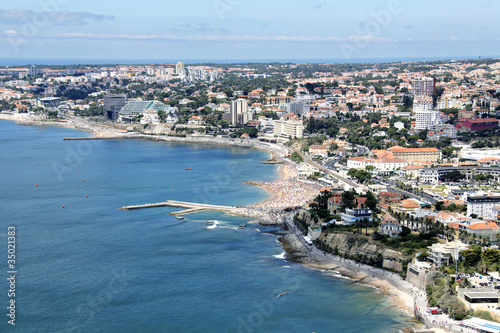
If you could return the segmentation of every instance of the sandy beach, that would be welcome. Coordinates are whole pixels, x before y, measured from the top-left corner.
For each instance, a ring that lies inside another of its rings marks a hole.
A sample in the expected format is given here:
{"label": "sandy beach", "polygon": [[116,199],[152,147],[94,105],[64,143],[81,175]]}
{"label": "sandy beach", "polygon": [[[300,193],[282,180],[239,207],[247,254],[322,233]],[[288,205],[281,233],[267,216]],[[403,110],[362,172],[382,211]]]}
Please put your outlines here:
{"label": "sandy beach", "polygon": [[288,207],[302,206],[309,201],[313,200],[319,193],[320,185],[310,182],[299,180],[297,170],[295,166],[290,164],[282,164],[279,168],[279,179],[271,182],[265,182],[253,181],[248,183],[262,188],[270,193],[270,198],[261,203],[256,204],[249,206],[249,208],[266,210],[267,209],[279,209],[281,210]]}
{"label": "sandy beach", "polygon": [[388,281],[368,273],[365,269],[373,269],[372,267],[359,264],[349,260],[344,260],[339,258],[335,259],[327,259],[318,256],[307,250],[302,242],[300,242],[295,234],[291,233],[279,239],[288,254],[287,258],[293,261],[303,264],[312,268],[324,271],[330,271],[348,278],[352,280],[356,283],[363,284],[376,288],[383,294],[387,296],[391,307],[397,308],[409,316],[413,316],[413,297],[404,290],[400,290]]}
{"label": "sandy beach", "polygon": [[413,299],[412,297],[396,288],[387,281],[371,276],[359,271],[355,271],[332,263],[326,263],[322,264],[318,263],[303,263],[311,267],[322,270],[331,270],[351,279],[357,283],[368,285],[377,288],[380,292],[388,297],[392,307],[402,310],[408,315],[413,316]]}

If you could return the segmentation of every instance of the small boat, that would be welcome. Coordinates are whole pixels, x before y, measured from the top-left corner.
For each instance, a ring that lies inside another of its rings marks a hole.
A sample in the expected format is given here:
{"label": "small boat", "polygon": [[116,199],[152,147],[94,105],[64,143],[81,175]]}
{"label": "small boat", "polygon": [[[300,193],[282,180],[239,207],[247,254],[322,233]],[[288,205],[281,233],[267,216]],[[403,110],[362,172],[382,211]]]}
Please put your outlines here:
{"label": "small boat", "polygon": [[241,224],[240,226],[239,224],[239,229],[243,229],[247,227],[247,225],[245,224]]}
{"label": "small boat", "polygon": [[216,221],[214,220],[207,220],[206,223],[208,224],[212,224],[212,225],[216,223]]}
{"label": "small boat", "polygon": [[182,220],[186,219],[182,216],[177,216],[177,218],[176,216],[177,220]]}
{"label": "small boat", "polygon": [[191,169],[191,167],[183,169],[186,171],[190,171]]}

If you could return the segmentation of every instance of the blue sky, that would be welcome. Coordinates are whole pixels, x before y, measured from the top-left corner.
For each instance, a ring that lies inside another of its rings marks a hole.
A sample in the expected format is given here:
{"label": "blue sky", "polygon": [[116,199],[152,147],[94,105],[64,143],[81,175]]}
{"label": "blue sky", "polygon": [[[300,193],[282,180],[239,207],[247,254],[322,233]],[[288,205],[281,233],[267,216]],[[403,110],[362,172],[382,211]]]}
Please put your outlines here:
{"label": "blue sky", "polygon": [[295,0],[207,0],[162,1],[156,0],[129,1],[107,0],[25,0],[3,2],[0,11],[0,58],[120,59],[290,59],[379,58],[493,56],[500,55],[500,38],[498,26],[499,1],[487,0],[468,1],[456,0],[323,0],[317,1]]}

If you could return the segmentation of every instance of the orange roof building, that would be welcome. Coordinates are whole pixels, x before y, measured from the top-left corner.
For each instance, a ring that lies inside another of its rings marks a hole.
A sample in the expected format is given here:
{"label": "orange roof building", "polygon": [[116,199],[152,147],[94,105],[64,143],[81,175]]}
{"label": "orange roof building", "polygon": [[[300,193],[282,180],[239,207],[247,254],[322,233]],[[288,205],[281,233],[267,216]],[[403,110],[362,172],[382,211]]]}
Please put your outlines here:
{"label": "orange roof building", "polygon": [[404,213],[409,213],[414,211],[419,208],[420,208],[420,205],[415,201],[411,199],[407,199],[398,203],[395,209],[397,211]]}
{"label": "orange roof building", "polygon": [[415,161],[437,163],[441,158],[441,153],[438,149],[434,148],[407,148],[396,146],[387,149],[394,155],[395,158],[406,160],[409,164]]}
{"label": "orange roof building", "polygon": [[488,237],[492,240],[495,240],[496,234],[500,233],[500,227],[494,222],[480,222],[469,225],[467,224],[459,224],[459,231],[466,231],[472,234],[476,234],[477,236]]}

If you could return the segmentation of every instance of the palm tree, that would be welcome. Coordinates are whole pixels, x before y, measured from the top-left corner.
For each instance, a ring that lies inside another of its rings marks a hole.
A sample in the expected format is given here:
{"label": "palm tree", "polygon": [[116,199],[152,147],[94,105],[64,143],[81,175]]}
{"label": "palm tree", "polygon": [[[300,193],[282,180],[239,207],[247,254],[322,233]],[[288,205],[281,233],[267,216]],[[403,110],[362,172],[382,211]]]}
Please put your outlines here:
{"label": "palm tree", "polygon": [[445,228],[445,236],[448,241],[453,237],[453,230],[450,226],[446,225]]}
{"label": "palm tree", "polygon": [[366,217],[364,220],[363,218],[363,223],[366,229],[365,235],[368,235],[368,229],[369,221]]}
{"label": "palm tree", "polygon": [[488,270],[488,264],[483,260],[481,260],[479,264],[479,268],[481,269],[481,273],[484,274],[486,274]]}

